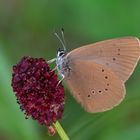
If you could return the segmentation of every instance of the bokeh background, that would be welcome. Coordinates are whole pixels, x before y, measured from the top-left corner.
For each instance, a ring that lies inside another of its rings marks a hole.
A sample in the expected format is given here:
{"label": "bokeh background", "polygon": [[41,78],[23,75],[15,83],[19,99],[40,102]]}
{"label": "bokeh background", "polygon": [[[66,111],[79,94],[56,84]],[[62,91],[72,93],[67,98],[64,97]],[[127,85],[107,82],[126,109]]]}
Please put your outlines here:
{"label": "bokeh background", "polygon": [[[53,137],[49,137],[47,133],[47,129],[31,119],[25,120],[24,114],[20,110],[11,87],[11,73],[12,65],[18,62],[21,57],[27,55],[34,57],[43,57],[47,60],[55,57],[57,48],[62,46],[61,45],[54,35],[55,30],[59,33],[62,26],[65,30],[65,34],[67,45],[67,49],[71,50],[80,46],[102,40],[112,38],[126,36],[136,36],[140,38],[140,0],[65,0],[0,0],[0,140],[59,140],[60,138],[57,134]],[[112,110],[102,113],[92,114],[86,113],[74,99],[66,87],[66,100],[64,116],[61,122],[62,125],[71,140],[125,140],[123,139],[132,140],[140,140],[140,67],[139,63],[133,75],[131,77],[126,83],[127,94],[125,100],[118,106]]]}

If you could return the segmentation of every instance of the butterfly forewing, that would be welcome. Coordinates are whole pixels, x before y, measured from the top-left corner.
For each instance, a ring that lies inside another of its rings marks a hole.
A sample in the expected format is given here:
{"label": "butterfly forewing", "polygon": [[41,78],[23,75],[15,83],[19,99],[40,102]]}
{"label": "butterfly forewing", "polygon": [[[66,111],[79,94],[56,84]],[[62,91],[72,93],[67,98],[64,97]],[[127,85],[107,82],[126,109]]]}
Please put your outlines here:
{"label": "butterfly forewing", "polygon": [[69,58],[70,60],[69,66],[71,67],[71,71],[68,73],[70,74],[65,77],[65,80],[73,95],[80,104],[84,107],[86,111],[91,112],[100,112],[108,110],[112,108],[120,103],[124,97],[125,93],[125,90],[123,82],[111,69],[106,66],[97,63],[91,60]]}
{"label": "butterfly forewing", "polygon": [[68,57],[72,58],[74,62],[77,59],[81,59],[90,60],[102,65],[106,66],[116,73],[116,76],[117,74],[119,78],[125,82],[130,76],[134,69],[139,59],[140,53],[140,44],[138,39],[134,37],[124,37],[126,38],[122,38],[112,39],[104,41],[98,42],[94,44],[87,45],[76,49],[72,51],[68,54]]}

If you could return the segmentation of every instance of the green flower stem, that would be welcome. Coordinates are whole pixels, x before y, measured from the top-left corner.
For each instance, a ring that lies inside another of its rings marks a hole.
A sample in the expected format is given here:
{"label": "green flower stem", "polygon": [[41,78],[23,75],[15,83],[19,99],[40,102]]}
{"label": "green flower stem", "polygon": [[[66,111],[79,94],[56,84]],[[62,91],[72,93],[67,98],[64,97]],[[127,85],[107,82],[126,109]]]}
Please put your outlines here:
{"label": "green flower stem", "polygon": [[57,131],[62,140],[70,140],[62,127],[58,121],[57,122],[53,124]]}

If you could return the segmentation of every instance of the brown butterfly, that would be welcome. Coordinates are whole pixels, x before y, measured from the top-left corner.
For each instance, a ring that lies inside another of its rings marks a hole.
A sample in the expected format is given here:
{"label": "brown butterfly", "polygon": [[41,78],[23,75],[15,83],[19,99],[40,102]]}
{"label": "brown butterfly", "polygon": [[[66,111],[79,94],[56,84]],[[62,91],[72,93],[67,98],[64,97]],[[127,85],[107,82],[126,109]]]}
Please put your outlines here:
{"label": "brown butterfly", "polygon": [[[56,61],[57,69],[59,73],[64,79],[71,92],[75,98],[82,106],[87,112],[102,112],[111,109],[116,106],[124,99],[125,95],[125,88],[124,84],[128,79],[134,70],[139,59],[140,55],[140,43],[138,38],[134,37],[122,37],[124,38],[119,38],[107,40],[88,45],[75,49],[68,53],[67,54],[65,46],[63,50],[58,50]],[[64,46],[64,44],[57,34],[56,34]]]}

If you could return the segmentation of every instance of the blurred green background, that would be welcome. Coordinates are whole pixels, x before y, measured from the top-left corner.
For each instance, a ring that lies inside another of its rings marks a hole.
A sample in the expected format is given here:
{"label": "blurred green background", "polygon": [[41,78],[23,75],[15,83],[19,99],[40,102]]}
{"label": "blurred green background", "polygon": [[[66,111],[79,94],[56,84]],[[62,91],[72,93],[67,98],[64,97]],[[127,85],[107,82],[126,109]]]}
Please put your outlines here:
{"label": "blurred green background", "polygon": [[[21,112],[18,105],[11,87],[11,73],[12,65],[18,62],[21,57],[27,55],[34,57],[45,57],[47,60],[55,57],[57,48],[62,46],[61,45],[53,34],[56,29],[59,33],[61,27],[65,28],[65,33],[68,51],[80,46],[106,39],[124,36],[136,36],[140,38],[140,0],[0,0],[0,140],[59,140],[60,138],[57,134],[53,137],[49,137],[47,133],[47,129],[31,119],[25,120],[23,112]],[[61,123],[71,140],[125,140],[123,139],[132,140],[140,140],[140,85],[139,87],[140,79],[140,65],[139,63],[134,73],[126,83],[127,94],[125,100],[117,107],[112,110],[103,113],[91,114],[85,112],[70,94],[68,89],[66,89],[66,100],[64,116]]]}

